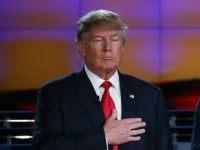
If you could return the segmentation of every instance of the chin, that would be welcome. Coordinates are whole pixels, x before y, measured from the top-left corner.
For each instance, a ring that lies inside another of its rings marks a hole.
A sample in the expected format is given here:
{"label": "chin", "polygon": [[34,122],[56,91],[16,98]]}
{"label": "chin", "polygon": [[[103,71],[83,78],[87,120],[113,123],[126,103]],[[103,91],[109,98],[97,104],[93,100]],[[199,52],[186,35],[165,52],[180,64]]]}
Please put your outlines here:
{"label": "chin", "polygon": [[106,61],[99,63],[99,67],[103,69],[104,70],[110,71],[114,71],[118,69],[119,64],[115,61]]}
{"label": "chin", "polygon": [[117,70],[117,66],[115,65],[107,65],[103,67],[105,70],[112,71]]}

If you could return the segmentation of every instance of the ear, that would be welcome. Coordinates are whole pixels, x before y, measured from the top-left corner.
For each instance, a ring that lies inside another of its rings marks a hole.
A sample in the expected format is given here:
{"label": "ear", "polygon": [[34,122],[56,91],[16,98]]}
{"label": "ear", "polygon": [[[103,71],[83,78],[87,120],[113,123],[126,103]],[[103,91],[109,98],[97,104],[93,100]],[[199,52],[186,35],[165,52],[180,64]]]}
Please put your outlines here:
{"label": "ear", "polygon": [[85,50],[84,45],[82,41],[77,41],[76,43],[76,47],[78,50],[79,54],[81,57],[82,58],[86,57],[85,56]]}

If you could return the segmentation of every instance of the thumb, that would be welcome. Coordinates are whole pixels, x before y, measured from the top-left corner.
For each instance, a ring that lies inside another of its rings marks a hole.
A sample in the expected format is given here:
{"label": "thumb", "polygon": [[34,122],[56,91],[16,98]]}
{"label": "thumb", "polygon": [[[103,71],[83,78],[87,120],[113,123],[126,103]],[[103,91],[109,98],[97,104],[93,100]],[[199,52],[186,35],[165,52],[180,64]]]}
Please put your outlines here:
{"label": "thumb", "polygon": [[118,110],[114,109],[113,108],[112,113],[109,119],[116,120],[118,115],[117,111]]}

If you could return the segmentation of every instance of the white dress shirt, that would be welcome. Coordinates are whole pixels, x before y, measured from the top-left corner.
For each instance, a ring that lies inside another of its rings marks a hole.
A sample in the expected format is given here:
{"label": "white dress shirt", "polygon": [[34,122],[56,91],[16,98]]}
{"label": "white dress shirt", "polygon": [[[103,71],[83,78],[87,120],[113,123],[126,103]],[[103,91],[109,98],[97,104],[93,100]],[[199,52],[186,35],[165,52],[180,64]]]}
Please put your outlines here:
{"label": "white dress shirt", "polygon": [[[118,114],[118,115],[117,119],[121,119],[122,108],[121,105],[121,95],[120,88],[119,75],[117,70],[110,79],[108,79],[112,84],[112,85],[109,89],[110,94],[114,102],[116,110],[117,110]],[[88,77],[91,82],[94,89],[96,93],[99,97],[100,102],[101,100],[104,92],[104,88],[99,86],[101,86],[101,85],[105,80],[100,78],[100,77],[96,75],[88,69],[86,65],[85,66],[85,70]]]}

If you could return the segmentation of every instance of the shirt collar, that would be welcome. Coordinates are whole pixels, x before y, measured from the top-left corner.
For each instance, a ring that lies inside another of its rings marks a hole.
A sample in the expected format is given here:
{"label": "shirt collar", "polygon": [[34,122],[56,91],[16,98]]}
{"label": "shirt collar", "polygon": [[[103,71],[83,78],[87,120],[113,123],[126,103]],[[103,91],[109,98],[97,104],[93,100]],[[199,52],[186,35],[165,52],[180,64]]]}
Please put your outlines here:
{"label": "shirt collar", "polygon": [[[87,75],[93,86],[95,90],[99,88],[100,86],[105,80],[101,78],[89,70],[86,65],[84,67]],[[110,81],[114,87],[118,90],[120,90],[119,81],[119,75],[117,70],[111,77],[108,81]]]}

